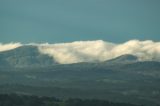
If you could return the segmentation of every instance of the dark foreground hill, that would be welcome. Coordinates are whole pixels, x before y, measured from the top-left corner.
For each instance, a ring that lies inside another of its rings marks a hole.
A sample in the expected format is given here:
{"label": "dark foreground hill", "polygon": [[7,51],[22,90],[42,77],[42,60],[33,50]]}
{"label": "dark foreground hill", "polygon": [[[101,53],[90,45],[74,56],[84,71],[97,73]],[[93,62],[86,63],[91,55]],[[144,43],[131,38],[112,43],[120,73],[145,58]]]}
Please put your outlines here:
{"label": "dark foreground hill", "polygon": [[0,106],[138,106],[140,105],[135,105],[127,103],[115,103],[104,100],[88,99],[64,99],[66,100],[59,99],[52,97],[41,96],[25,95],[8,94],[0,94]]}

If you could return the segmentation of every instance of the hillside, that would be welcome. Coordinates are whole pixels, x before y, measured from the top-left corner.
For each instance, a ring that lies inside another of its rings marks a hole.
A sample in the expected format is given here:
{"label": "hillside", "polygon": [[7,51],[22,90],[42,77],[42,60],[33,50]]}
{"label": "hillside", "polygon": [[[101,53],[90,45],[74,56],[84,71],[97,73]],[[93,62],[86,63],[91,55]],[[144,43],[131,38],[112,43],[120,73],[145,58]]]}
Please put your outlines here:
{"label": "hillside", "polygon": [[137,57],[128,54],[120,56],[108,61],[91,63],[84,62],[80,63],[70,64],[59,64],[55,62],[53,58],[49,57],[48,55],[44,55],[40,54],[36,47],[30,46],[23,47],[17,48],[13,50],[2,52],[0,54],[0,62],[1,60],[0,69],[0,93],[8,93],[27,94],[31,94],[41,96],[53,96],[61,98],[69,98],[94,99],[107,100],[115,102],[121,102],[141,105],[151,106],[155,106],[160,105],[159,99],[160,97],[160,87],[159,83],[160,79],[160,62],[152,61],[138,61]]}

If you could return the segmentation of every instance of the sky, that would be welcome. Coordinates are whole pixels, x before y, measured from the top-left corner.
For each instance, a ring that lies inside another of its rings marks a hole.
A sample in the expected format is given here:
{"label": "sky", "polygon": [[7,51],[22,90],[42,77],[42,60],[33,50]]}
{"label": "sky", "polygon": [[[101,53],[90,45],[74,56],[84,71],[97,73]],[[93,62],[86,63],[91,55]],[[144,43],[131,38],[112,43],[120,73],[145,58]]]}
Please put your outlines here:
{"label": "sky", "polygon": [[160,0],[0,0],[0,43],[19,42],[24,43],[28,43],[32,42],[41,43],[47,42],[51,43],[68,42],[74,41],[99,40],[103,40],[118,43],[124,42],[132,39],[147,40],[160,41]]}

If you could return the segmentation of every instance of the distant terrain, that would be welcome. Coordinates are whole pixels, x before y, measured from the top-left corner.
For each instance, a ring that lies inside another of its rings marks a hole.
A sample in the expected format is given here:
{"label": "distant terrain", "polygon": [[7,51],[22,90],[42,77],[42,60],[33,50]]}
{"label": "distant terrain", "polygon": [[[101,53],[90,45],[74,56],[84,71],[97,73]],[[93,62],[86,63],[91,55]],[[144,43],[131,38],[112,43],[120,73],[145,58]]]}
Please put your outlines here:
{"label": "distant terrain", "polygon": [[0,106],[141,106],[139,105],[135,105],[127,103],[115,103],[108,101],[104,100],[88,99],[82,99],[74,98],[76,99],[71,98],[67,99],[60,99],[53,97],[39,96],[29,95],[25,95],[9,94],[0,94]]}
{"label": "distant terrain", "polygon": [[[120,56],[110,60],[102,62],[98,62],[88,63],[86,62],[70,64],[60,64],[56,62],[53,58],[47,55],[39,53],[37,48],[33,46],[23,46],[15,49],[6,51],[0,52],[0,94],[10,94],[15,93],[21,95],[27,95],[46,96],[60,98],[65,99],[69,98],[92,99],[105,100],[118,103],[125,103],[141,105],[148,106],[159,106],[160,104],[160,61],[139,61],[136,56],[128,54]],[[131,106],[129,105],[121,105],[124,106]],[[120,106],[119,104],[115,106]]]}

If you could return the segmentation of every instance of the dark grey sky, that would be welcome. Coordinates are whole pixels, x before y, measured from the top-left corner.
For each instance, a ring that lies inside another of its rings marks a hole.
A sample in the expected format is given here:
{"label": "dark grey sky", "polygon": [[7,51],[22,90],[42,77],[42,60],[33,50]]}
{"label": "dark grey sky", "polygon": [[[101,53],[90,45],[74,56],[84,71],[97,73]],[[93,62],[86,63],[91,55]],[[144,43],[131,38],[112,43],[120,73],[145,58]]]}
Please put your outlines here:
{"label": "dark grey sky", "polygon": [[20,42],[24,43],[31,42],[47,42],[51,43],[62,42],[66,42],[78,40],[93,40],[100,39],[109,41],[114,42],[123,42],[132,39],[138,39],[143,40],[150,39],[156,41],[160,41],[160,0],[0,0],[0,43],[13,42]]}

